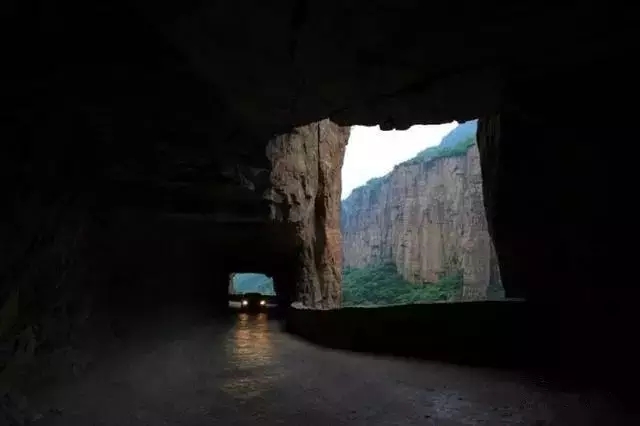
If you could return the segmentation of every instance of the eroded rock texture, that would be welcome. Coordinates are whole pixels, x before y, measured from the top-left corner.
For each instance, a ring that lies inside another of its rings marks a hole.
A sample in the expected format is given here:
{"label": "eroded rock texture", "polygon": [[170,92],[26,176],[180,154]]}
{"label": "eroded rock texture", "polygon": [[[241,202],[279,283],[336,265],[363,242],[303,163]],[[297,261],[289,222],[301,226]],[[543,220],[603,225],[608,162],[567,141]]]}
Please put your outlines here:
{"label": "eroded rock texture", "polygon": [[[271,176],[272,187],[265,194],[270,203],[270,220],[285,224],[290,237],[294,240],[295,253],[293,263],[287,266],[291,270],[275,276],[276,290],[284,286],[293,286],[296,300],[309,307],[326,308],[339,306],[341,300],[342,246],[340,227],[340,203],[341,183],[340,174],[345,150],[349,135],[349,129],[340,127],[325,119],[320,122],[294,129],[291,133],[277,137],[268,144],[267,153],[272,165]],[[279,238],[290,238],[282,234]]]}
{"label": "eroded rock texture", "polygon": [[399,165],[388,175],[374,183],[356,189],[343,203],[343,229],[345,265],[355,267],[390,262],[395,264],[400,274],[411,282],[435,282],[444,276],[462,273],[464,282],[462,298],[466,300],[475,300],[487,297],[489,289],[495,286],[499,280],[497,260],[487,227],[482,194],[482,180],[478,148],[474,144],[465,155]]}

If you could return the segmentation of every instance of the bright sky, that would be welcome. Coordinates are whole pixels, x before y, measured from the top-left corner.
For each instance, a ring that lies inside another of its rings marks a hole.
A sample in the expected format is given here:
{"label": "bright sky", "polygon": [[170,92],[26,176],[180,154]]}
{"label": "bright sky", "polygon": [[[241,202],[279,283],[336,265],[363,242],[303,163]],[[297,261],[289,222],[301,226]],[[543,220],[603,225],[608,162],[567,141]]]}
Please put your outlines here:
{"label": "bright sky", "polygon": [[438,144],[444,136],[457,126],[457,121],[440,125],[417,125],[403,131],[381,131],[379,127],[352,126],[346,152],[344,164],[342,171],[342,199],[346,198],[352,190],[362,185],[372,178],[382,176],[391,171],[395,165],[414,157],[417,153],[427,148]]}

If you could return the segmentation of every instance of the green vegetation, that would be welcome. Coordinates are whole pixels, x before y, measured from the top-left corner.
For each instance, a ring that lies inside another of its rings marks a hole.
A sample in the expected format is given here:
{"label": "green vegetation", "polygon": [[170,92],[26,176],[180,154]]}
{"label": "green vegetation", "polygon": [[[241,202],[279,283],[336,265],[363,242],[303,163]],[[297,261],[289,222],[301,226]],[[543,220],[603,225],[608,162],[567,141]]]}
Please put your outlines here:
{"label": "green vegetation", "polygon": [[345,268],[343,276],[343,305],[348,306],[369,306],[393,304],[407,304],[423,302],[453,301],[460,297],[462,289],[462,276],[458,275],[442,278],[436,283],[412,284],[399,275],[394,264],[383,264],[361,268]]}
{"label": "green vegetation", "polygon": [[420,152],[413,158],[399,165],[409,165],[421,163],[428,163],[433,160],[441,158],[461,156],[465,155],[469,148],[473,146],[476,142],[477,120],[470,120],[459,125],[445,136],[438,146],[428,148]]}
{"label": "green vegetation", "polygon": [[452,146],[439,146],[427,148],[419,153],[412,159],[400,164],[401,165],[409,165],[421,163],[428,163],[436,159],[450,157],[454,157],[466,155],[468,149],[474,145],[476,141],[475,136],[470,136],[463,140]]}
{"label": "green vegetation", "polygon": [[273,284],[273,279],[263,274],[253,273],[237,273],[232,277],[233,282],[232,283],[234,293],[238,294],[255,292],[256,293],[260,293],[264,295],[275,295]]}
{"label": "green vegetation", "polygon": [[439,145],[441,147],[452,147],[456,145],[461,141],[468,139],[470,137],[474,137],[476,136],[478,121],[476,120],[469,120],[471,121],[462,122],[455,128],[446,135],[441,141]]}
{"label": "green vegetation", "polygon": [[372,178],[365,183],[365,186],[374,187],[379,187],[383,185],[389,179],[390,175],[389,174],[381,177]]}

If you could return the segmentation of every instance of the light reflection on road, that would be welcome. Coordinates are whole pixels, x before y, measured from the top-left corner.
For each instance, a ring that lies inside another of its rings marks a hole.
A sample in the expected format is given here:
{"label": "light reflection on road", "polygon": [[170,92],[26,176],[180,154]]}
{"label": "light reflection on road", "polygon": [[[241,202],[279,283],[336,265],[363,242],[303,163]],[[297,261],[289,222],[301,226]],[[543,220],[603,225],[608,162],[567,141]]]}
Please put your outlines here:
{"label": "light reflection on road", "polygon": [[231,351],[231,362],[238,367],[242,369],[268,365],[272,363],[273,359],[273,347],[268,326],[267,315],[262,312],[252,317],[246,313],[239,313],[237,325],[235,328],[233,339],[229,343]]}
{"label": "light reflection on road", "polygon": [[275,368],[274,351],[272,337],[269,327],[268,317],[264,312],[256,315],[250,315],[246,313],[239,313],[237,322],[226,344],[226,350],[229,362],[229,368],[234,371],[222,386],[223,390],[237,398],[245,399],[258,396],[271,387],[274,381],[280,377],[279,368]]}

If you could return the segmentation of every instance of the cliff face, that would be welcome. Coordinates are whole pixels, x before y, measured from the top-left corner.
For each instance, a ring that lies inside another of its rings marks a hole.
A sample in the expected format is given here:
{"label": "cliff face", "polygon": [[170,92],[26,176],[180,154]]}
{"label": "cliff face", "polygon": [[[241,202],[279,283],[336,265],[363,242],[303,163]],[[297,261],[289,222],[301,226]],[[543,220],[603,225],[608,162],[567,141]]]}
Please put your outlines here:
{"label": "cliff face", "polygon": [[482,182],[478,148],[474,144],[461,155],[418,161],[412,161],[399,165],[387,176],[370,181],[367,185],[356,189],[342,204],[342,219],[344,262],[347,267],[359,267],[388,262],[394,263],[402,276],[410,282],[434,282],[444,276],[462,273],[464,282],[462,299],[473,300],[485,298],[499,279],[497,258],[488,232],[482,195]]}

